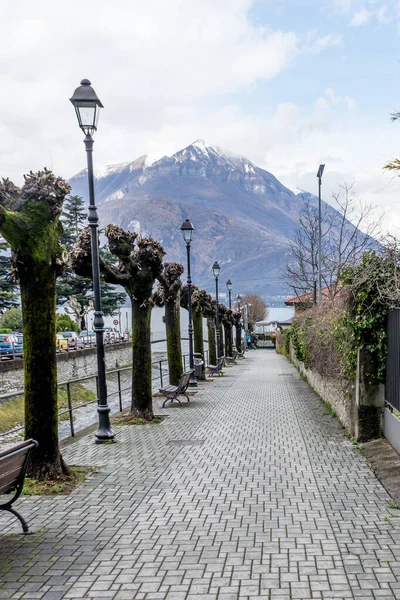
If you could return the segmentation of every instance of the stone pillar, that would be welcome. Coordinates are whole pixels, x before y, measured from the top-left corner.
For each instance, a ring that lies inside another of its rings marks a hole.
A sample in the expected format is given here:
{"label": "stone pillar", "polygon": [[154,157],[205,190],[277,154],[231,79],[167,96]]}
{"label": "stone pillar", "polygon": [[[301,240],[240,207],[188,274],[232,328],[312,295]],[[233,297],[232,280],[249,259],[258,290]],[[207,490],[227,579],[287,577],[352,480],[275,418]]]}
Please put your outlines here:
{"label": "stone pillar", "polygon": [[358,351],[358,360],[356,378],[355,400],[354,404],[353,421],[354,436],[358,442],[363,442],[380,437],[382,429],[382,421],[384,405],[384,388],[383,384],[377,383],[370,377],[376,373],[376,364],[371,354],[361,347]]}

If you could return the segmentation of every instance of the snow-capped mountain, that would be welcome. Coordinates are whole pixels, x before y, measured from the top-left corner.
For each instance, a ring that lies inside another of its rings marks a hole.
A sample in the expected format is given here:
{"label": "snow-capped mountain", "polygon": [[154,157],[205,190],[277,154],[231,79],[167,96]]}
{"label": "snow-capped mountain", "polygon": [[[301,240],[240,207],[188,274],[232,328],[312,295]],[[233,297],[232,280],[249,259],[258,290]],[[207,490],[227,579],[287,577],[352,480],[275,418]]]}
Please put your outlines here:
{"label": "snow-capped mountain", "polygon": [[[192,245],[193,282],[211,291],[215,288],[211,267],[215,259],[221,262],[221,282],[231,279],[234,284],[234,294],[255,290],[267,298],[287,292],[282,272],[287,261],[288,241],[298,227],[298,216],[303,200],[285,187],[270,173],[256,166],[248,159],[230,154],[200,139],[185,148],[152,163],[147,156],[142,156],[134,161],[106,167],[95,172],[95,191],[101,225],[112,222],[153,237],[161,241],[167,252],[166,260],[185,262],[185,246],[179,229],[185,218],[189,217],[195,228]],[[87,198],[87,173],[85,169],[71,179],[72,193]]]}

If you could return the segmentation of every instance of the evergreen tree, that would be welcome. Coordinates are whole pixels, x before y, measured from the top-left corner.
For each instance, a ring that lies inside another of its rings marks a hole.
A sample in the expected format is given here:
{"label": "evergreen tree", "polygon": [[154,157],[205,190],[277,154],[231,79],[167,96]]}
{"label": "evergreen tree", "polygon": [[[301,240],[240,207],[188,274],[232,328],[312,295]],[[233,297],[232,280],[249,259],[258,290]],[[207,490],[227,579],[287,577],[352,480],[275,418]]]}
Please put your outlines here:
{"label": "evergreen tree", "polygon": [[0,238],[0,314],[6,310],[18,304],[18,296],[16,292],[17,287],[13,280],[11,265],[10,251],[10,247],[6,241]]}
{"label": "evergreen tree", "polygon": [[81,197],[76,195],[77,196],[69,196],[64,203],[63,211],[61,219],[63,224],[64,230],[61,238],[61,242],[69,251],[75,242],[79,232],[84,226],[87,217],[87,213],[85,209],[85,202]]}

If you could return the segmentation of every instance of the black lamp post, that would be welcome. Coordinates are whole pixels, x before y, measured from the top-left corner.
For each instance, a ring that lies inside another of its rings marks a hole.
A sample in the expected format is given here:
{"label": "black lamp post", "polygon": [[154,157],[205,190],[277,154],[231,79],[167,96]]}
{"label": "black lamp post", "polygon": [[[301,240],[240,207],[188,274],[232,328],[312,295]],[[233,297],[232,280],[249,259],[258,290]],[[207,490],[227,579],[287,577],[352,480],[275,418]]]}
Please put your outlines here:
{"label": "black lamp post", "polygon": [[107,390],[104,351],[104,322],[101,304],[99,255],[98,240],[98,217],[94,194],[93,159],[93,135],[96,130],[100,110],[103,106],[92,87],[89,80],[83,79],[70,100],[74,106],[80,127],[85,135],[84,141],[87,154],[89,197],[89,214],[88,219],[91,237],[92,266],[94,298],[94,319],[93,326],[96,336],[96,344],[98,375],[98,409],[99,427],[95,434],[96,443],[103,443],[114,440],[114,433],[111,428],[109,416],[110,410],[107,401]]}
{"label": "black lamp post", "polygon": [[232,283],[230,279],[227,280],[226,285],[228,290],[229,304],[229,309],[231,309],[232,308],[231,303],[231,293],[233,284]]}
{"label": "black lamp post", "polygon": [[322,298],[322,257],[321,259],[322,251],[322,245],[321,222],[321,183],[323,172],[324,172],[325,164],[320,164],[317,175],[319,192],[318,199],[318,304],[321,304]]}
{"label": "black lamp post", "polygon": [[215,278],[216,286],[216,347],[217,345],[216,351],[217,361],[220,357],[220,337],[219,316],[219,306],[218,308],[219,303],[218,282],[219,275],[220,271],[220,266],[216,260],[212,267],[213,273]]}
{"label": "black lamp post", "polygon": [[[189,322],[188,326],[189,346],[189,360],[190,370],[194,369],[193,340],[192,301],[191,297],[192,293],[191,271],[190,264],[190,249],[194,228],[189,219],[186,219],[180,228],[184,239],[186,243],[187,255],[187,276],[188,298],[188,312]],[[192,372],[189,383],[189,387],[197,387],[197,381],[194,375],[194,372]]]}

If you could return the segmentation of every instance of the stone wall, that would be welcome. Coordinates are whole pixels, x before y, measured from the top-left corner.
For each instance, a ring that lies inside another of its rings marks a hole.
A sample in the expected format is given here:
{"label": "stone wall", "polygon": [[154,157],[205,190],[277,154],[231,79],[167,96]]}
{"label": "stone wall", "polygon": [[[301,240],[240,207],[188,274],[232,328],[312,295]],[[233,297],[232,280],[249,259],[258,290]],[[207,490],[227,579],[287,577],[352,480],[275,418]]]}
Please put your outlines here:
{"label": "stone wall", "polygon": [[293,348],[291,346],[291,359],[293,363],[306,378],[309,384],[314,390],[326,403],[330,403],[337,416],[348,432],[359,442],[363,442],[380,437],[383,426],[384,394],[384,385],[372,383],[370,375],[374,372],[375,366],[368,351],[359,349],[358,354],[358,362],[356,378],[353,384],[337,379],[325,379],[316,372],[306,368],[303,363],[296,359]]}
{"label": "stone wall", "polygon": [[[57,370],[59,383],[78,379],[87,376],[96,374],[97,370],[96,348],[57,354]],[[12,361],[4,361],[0,362],[0,395],[22,391],[24,386],[23,360],[16,359]],[[112,345],[105,346],[105,351],[106,369],[107,371],[131,364],[131,342],[125,342]]]}
{"label": "stone wall", "polygon": [[324,379],[316,372],[306,368],[303,363],[296,358],[292,349],[291,354],[293,363],[306,378],[308,383],[319,396],[327,403],[329,402],[336,413],[341,423],[345,426],[346,430],[353,434],[353,402],[354,386],[347,384],[342,381],[334,379]]}

